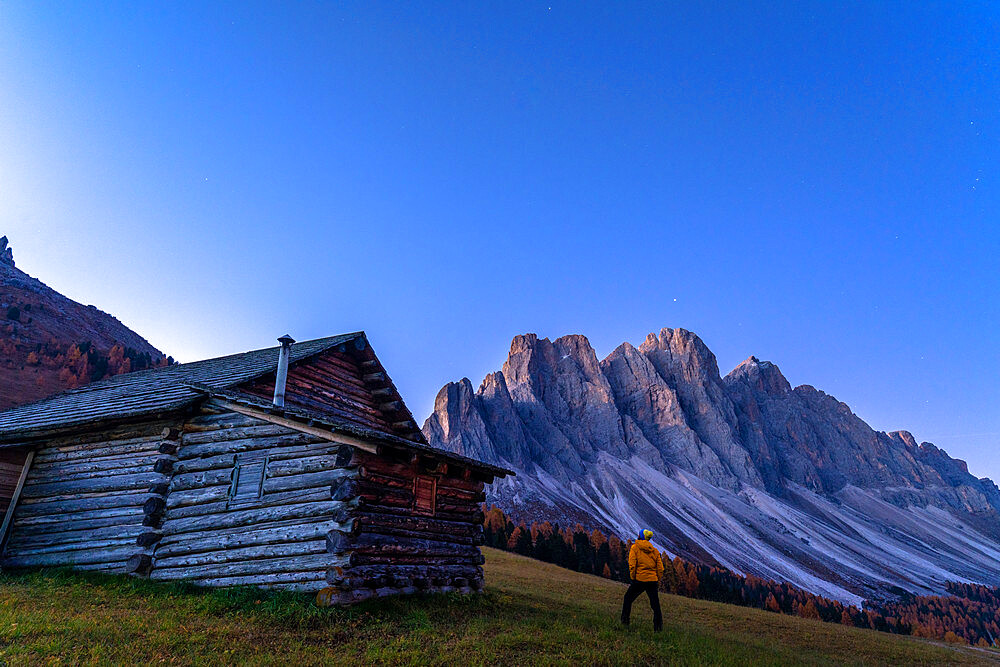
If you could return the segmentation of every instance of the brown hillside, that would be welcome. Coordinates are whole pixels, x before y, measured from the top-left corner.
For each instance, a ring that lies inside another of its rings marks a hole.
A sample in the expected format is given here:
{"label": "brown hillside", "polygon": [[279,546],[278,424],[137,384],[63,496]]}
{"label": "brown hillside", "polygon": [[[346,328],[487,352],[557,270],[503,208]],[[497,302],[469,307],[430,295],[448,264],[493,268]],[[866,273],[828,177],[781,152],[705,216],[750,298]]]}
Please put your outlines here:
{"label": "brown hillside", "polygon": [[41,399],[66,389],[77,387],[108,376],[167,363],[165,355],[112,316],[90,305],[85,306],[62,295],[15,267],[12,250],[7,245],[7,237],[0,237],[0,410]]}

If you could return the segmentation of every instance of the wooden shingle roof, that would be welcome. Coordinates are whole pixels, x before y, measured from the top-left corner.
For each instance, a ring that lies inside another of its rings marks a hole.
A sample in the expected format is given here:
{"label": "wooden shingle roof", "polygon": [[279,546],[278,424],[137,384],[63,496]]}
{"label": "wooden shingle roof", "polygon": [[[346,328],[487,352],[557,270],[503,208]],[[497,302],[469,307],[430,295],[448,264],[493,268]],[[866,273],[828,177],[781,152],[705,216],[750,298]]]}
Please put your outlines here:
{"label": "wooden shingle roof", "polygon": [[[175,411],[205,396],[205,392],[192,385],[200,385],[213,389],[226,389],[274,372],[277,364],[279,346],[267,348],[195,362],[152,369],[119,375],[33,403],[16,407],[0,413],[0,441],[9,440],[35,432],[67,428],[112,420],[125,420],[136,417]],[[291,347],[289,363],[293,364],[338,346],[357,343],[366,344],[363,331],[296,343]]]}

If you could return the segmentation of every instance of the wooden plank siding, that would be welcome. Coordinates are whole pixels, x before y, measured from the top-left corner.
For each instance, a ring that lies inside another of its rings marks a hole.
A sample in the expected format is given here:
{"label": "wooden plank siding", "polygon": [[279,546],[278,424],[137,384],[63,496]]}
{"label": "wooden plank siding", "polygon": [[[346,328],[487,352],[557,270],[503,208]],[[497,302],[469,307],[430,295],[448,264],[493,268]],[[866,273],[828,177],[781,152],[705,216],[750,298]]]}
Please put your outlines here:
{"label": "wooden plank siding", "polygon": [[[483,577],[481,566],[483,480],[473,478],[471,471],[401,449],[366,451],[322,436],[224,409],[212,403],[184,424],[161,523],[145,537],[150,548],[149,577],[159,581],[188,580],[203,586],[249,585],[314,592],[333,585],[333,603],[347,604],[371,597],[420,591],[481,590]],[[246,487],[240,480],[243,470],[262,470],[258,496],[233,495],[233,489],[256,488],[256,479]]]}
{"label": "wooden plank siding", "polygon": [[[331,350],[291,366],[288,371],[285,397],[286,406],[301,408],[330,416],[346,423],[390,433],[394,431],[363,378],[364,373],[355,359],[350,353]],[[275,377],[273,373],[259,380],[240,387],[240,390],[270,401],[273,397]]]}
{"label": "wooden plank siding", "polygon": [[139,551],[135,540],[143,532],[144,508],[151,498],[164,491],[169,478],[159,461],[164,458],[164,437],[178,422],[156,421],[52,439],[38,445],[17,505],[0,561],[4,568],[62,566],[125,573],[127,561]]}
{"label": "wooden plank siding", "polygon": [[7,538],[0,548],[0,568],[66,566],[211,586],[241,585],[323,592],[324,601],[347,604],[372,597],[426,591],[474,591],[482,588],[483,487],[505,470],[430,447],[362,331],[292,345],[283,407],[271,405],[279,349],[270,348],[116,377],[36,404],[0,413],[0,515],[11,504]]}

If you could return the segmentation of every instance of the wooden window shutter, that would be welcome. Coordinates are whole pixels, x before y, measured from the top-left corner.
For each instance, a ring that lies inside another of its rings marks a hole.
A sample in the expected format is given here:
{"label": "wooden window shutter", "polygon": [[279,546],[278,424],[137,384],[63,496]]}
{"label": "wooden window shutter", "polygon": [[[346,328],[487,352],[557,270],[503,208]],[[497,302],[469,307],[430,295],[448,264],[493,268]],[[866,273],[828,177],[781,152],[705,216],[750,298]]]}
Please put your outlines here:
{"label": "wooden window shutter", "polygon": [[435,477],[421,476],[417,476],[414,481],[414,513],[433,515],[435,511],[436,497],[436,487],[437,481]]}
{"label": "wooden window shutter", "polygon": [[244,503],[260,499],[262,496],[267,457],[257,452],[243,455],[237,455],[235,459],[230,494],[230,503]]}

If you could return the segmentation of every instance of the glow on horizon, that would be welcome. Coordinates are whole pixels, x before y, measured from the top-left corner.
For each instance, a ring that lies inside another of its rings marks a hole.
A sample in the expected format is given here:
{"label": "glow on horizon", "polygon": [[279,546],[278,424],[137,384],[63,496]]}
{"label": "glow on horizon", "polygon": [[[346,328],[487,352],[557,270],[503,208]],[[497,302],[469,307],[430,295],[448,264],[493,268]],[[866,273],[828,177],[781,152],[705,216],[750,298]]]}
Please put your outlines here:
{"label": "glow on horizon", "polygon": [[973,473],[1000,479],[1000,244],[998,183],[1000,8],[882,5],[845,10],[817,2],[765,9],[737,3],[714,7],[584,7],[570,4],[506,7],[504,12],[457,3],[439,13],[366,3],[337,6],[209,5],[51,7],[9,1],[0,5],[0,229],[10,239],[18,266],[65,295],[113,314],[166,353],[187,361],[266,346],[286,331],[300,340],[364,328],[418,419],[426,417],[442,384],[466,376],[475,384],[501,366],[513,335],[586,333],[600,357],[665,325],[693,330],[716,353],[723,374],[751,354],[775,362],[793,385],[808,383],[842,400],[876,430],[906,429],[968,461]]}

